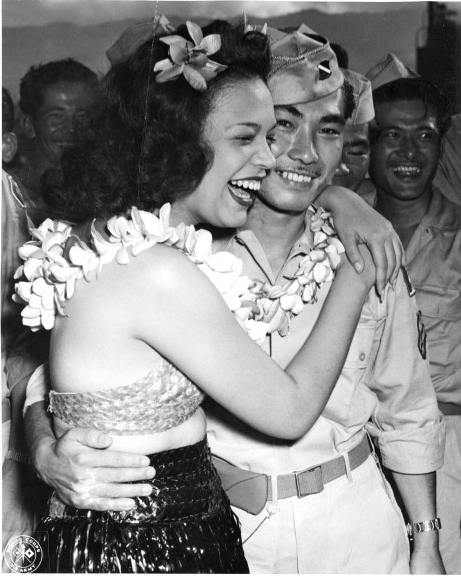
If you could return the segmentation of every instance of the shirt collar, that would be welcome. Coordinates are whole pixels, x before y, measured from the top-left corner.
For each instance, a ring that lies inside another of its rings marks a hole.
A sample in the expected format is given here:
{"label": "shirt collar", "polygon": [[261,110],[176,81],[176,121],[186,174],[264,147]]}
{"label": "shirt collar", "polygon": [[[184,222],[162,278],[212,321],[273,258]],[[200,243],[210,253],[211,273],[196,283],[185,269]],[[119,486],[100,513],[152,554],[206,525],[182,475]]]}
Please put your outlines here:
{"label": "shirt collar", "polygon": [[[312,248],[311,242],[310,221],[310,214],[307,210],[305,220],[305,227],[303,232],[298,239],[293,245],[288,258],[298,255],[306,255]],[[252,229],[237,229],[233,237],[244,243],[249,248],[258,244],[259,246],[259,242]]]}
{"label": "shirt collar", "polygon": [[421,224],[440,230],[446,229],[461,228],[461,207],[453,203],[440,192],[437,188],[433,188],[432,196],[428,211],[422,219]]}

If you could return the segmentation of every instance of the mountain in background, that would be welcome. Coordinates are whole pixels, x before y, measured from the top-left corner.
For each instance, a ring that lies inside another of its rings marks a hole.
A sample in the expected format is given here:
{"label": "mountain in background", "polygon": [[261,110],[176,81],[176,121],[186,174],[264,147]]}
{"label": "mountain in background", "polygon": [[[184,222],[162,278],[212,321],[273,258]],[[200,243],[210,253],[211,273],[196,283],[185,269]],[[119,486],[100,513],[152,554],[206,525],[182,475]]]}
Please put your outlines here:
{"label": "mountain in background", "polygon": [[[295,26],[304,23],[333,42],[339,43],[348,51],[351,68],[363,73],[370,68],[387,52],[392,51],[407,64],[415,68],[417,34],[422,24],[422,13],[403,9],[378,13],[374,12],[329,14],[315,10],[309,10],[269,19],[268,24],[275,27]],[[38,27],[3,28],[3,86],[8,87],[17,100],[19,80],[31,65],[68,57],[73,57],[100,73],[105,72],[109,65],[104,53],[118,37],[125,28],[135,23],[134,19],[107,23],[91,26],[77,26],[71,23],[59,23]],[[251,24],[262,24],[266,21],[248,15],[248,19]],[[181,18],[168,15],[170,21],[175,25]],[[199,24],[207,22],[206,15],[203,20]]]}

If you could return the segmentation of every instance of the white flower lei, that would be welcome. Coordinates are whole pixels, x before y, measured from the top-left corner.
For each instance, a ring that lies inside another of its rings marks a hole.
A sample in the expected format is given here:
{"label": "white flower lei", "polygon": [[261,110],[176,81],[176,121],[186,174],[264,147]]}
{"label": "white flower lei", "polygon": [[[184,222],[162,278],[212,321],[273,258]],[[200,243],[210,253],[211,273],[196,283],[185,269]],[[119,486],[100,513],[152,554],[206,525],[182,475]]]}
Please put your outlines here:
{"label": "white flower lei", "polygon": [[274,286],[242,276],[243,262],[229,252],[212,253],[212,237],[210,232],[181,224],[175,227],[169,225],[171,205],[166,203],[160,210],[158,217],[151,213],[132,208],[130,220],[123,216],[110,218],[106,226],[110,234],[107,240],[97,231],[93,222],[91,230],[93,250],[77,238],[64,258],[65,245],[72,234],[72,226],[59,220],[46,219],[38,228],[29,228],[34,239],[24,244],[18,251],[25,263],[16,270],[15,279],[24,277],[28,280],[17,282],[14,300],[25,305],[21,313],[24,324],[34,331],[53,328],[57,314],[65,317],[64,304],[73,295],[76,281],[81,278],[88,278],[89,273],[95,270],[99,273],[103,265],[115,259],[119,264],[128,264],[131,255],[135,256],[158,243],[176,247],[185,253],[211,280],[238,321],[254,341],[262,343],[266,335],[277,331],[283,336],[288,334],[290,319],[302,310],[304,303],[315,301],[317,291],[323,283],[331,281],[344,249],[329,221],[329,214],[322,210],[311,207],[311,230],[314,236],[314,246],[300,262],[297,272],[282,286]]}

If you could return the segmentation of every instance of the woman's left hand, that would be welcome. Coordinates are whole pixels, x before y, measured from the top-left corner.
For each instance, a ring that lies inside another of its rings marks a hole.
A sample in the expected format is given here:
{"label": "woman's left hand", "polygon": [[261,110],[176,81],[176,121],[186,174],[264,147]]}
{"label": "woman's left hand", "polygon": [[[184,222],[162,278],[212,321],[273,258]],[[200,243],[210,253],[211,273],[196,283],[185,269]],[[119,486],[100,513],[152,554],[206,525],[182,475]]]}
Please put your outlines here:
{"label": "woman's left hand", "polygon": [[332,212],[336,229],[340,239],[344,245],[348,259],[359,274],[363,269],[364,263],[358,247],[361,244],[365,244],[369,249],[376,267],[376,291],[381,295],[387,283],[394,284],[401,266],[404,262],[404,250],[400,240],[391,223],[376,211],[354,192],[338,186],[329,186],[322,194],[318,202],[323,207]]}

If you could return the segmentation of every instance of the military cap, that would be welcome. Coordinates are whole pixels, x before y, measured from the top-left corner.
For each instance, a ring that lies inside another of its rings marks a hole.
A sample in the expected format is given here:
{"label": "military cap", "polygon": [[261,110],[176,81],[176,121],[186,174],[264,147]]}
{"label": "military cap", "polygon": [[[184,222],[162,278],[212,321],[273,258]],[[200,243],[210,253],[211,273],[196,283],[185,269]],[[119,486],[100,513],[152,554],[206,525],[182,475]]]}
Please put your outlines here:
{"label": "military cap", "polygon": [[112,66],[128,58],[145,42],[152,39],[155,34],[158,38],[163,35],[172,33],[176,30],[170,23],[163,14],[150,20],[137,23],[124,30],[121,35],[105,53]]}
{"label": "military cap", "polygon": [[370,122],[374,117],[374,110],[371,83],[365,76],[349,69],[341,69],[346,81],[352,86],[355,105],[355,107],[351,117],[347,121],[348,124],[356,125]]}
{"label": "military cap", "polygon": [[373,91],[382,86],[398,79],[405,78],[410,78],[421,77],[416,72],[406,65],[396,56],[392,53],[389,53],[384,57],[372,68],[366,73],[366,77],[371,81],[372,89]]}
{"label": "military cap", "polygon": [[271,68],[268,79],[268,84],[275,105],[284,105],[314,101],[334,93],[343,85],[344,77],[338,66],[335,54],[331,48],[327,39],[319,35],[300,32],[299,29],[288,33],[271,28],[267,28],[267,35],[270,41],[272,56]]}

